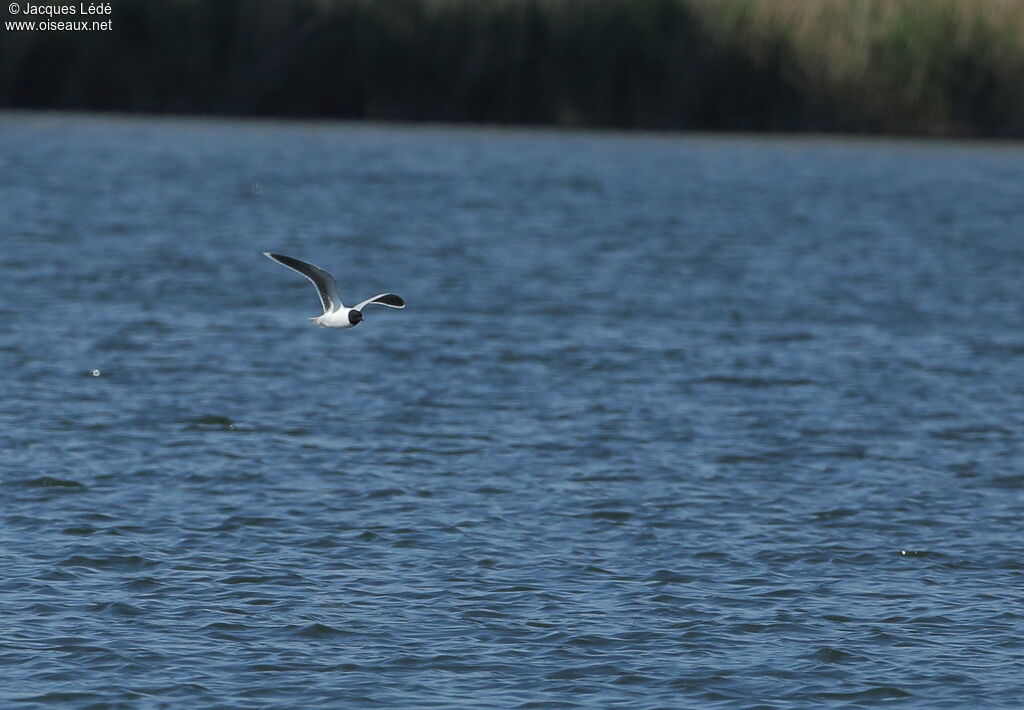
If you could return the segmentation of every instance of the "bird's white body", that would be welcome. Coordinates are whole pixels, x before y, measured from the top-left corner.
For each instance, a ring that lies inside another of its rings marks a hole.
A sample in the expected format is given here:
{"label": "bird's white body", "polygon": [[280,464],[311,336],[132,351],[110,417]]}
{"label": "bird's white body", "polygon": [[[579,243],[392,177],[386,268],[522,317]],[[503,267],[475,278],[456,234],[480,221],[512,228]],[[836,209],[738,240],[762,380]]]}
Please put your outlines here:
{"label": "bird's white body", "polygon": [[320,316],[308,319],[314,324],[320,327],[343,329],[354,327],[349,317],[349,313],[355,309],[342,307],[340,309],[325,313]]}
{"label": "bird's white body", "polygon": [[308,319],[314,324],[321,327],[340,329],[352,328],[363,320],[362,310],[366,305],[375,304],[399,309],[405,307],[405,300],[393,293],[382,293],[360,302],[352,307],[345,307],[339,297],[336,283],[331,274],[312,264],[285,255],[268,252],[262,252],[270,259],[304,276],[312,282],[316,288],[324,311],[320,316]]}

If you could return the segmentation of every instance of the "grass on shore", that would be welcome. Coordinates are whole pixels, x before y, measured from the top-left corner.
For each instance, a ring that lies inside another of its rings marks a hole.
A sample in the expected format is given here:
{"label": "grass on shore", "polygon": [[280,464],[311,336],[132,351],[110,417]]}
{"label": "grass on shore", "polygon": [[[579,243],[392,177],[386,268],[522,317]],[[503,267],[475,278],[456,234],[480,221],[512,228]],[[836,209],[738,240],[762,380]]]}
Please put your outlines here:
{"label": "grass on shore", "polygon": [[456,121],[654,128],[877,132],[932,135],[1023,136],[1024,128],[1024,2],[1017,0],[276,0],[121,0],[113,5],[111,32],[6,32],[0,47],[0,106],[17,107]]}

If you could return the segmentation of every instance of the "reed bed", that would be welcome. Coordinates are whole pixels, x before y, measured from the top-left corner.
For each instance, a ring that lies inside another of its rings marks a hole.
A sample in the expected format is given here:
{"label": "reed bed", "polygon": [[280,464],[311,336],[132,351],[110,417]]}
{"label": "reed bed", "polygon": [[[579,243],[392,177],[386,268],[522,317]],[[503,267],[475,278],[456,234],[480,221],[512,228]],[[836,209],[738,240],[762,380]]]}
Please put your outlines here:
{"label": "reed bed", "polygon": [[967,136],[1024,136],[1024,3],[1019,0],[215,0],[117,0],[111,32],[6,32],[0,45],[0,106],[17,107],[503,123],[662,129],[824,131]]}

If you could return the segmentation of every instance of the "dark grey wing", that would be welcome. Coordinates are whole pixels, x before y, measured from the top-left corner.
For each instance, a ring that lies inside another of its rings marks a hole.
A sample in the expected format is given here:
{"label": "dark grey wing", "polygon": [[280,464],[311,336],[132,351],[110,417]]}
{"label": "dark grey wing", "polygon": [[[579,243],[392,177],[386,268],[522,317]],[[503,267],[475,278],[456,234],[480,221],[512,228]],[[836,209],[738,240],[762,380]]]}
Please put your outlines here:
{"label": "dark grey wing", "polygon": [[275,253],[263,252],[264,255],[276,262],[301,274],[310,280],[316,286],[325,314],[344,306],[343,305],[338,294],[336,283],[330,273],[312,264],[298,259]]}
{"label": "dark grey wing", "polygon": [[382,293],[359,303],[352,308],[360,312],[364,306],[371,304],[377,304],[399,309],[404,308],[406,304],[404,300],[399,295],[388,293]]}

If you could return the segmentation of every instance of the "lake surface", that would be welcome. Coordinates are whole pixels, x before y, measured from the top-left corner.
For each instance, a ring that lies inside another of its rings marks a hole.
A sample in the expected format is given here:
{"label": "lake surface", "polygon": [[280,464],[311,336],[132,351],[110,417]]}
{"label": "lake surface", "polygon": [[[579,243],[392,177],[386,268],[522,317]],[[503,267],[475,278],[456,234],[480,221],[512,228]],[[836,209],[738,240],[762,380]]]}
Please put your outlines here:
{"label": "lake surface", "polygon": [[[1018,707],[1024,697],[1024,379],[1024,148],[1003,144],[690,136],[12,114],[0,116],[0,356],[5,394],[0,403],[0,706],[13,708],[628,707],[633,708]],[[348,332],[311,327],[320,305],[310,283],[259,255],[264,249],[297,256],[332,270],[350,303],[387,289],[406,297],[406,311],[368,307],[366,321]]]}

